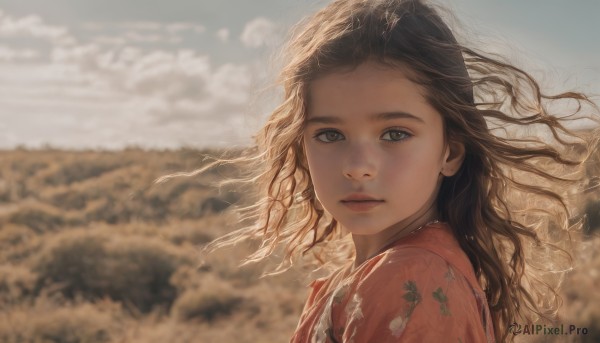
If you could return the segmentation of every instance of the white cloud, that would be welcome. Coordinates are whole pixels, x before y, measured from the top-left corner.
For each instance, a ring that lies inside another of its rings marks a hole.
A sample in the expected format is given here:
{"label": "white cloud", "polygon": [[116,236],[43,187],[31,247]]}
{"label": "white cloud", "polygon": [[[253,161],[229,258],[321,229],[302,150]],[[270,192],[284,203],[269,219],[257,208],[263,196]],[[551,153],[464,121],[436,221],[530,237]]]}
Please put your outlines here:
{"label": "white cloud", "polygon": [[38,15],[30,15],[20,18],[15,18],[0,12],[0,36],[29,36],[35,38],[47,40],[63,45],[74,44],[75,42],[74,38],[70,36],[69,31],[65,27],[49,25],[44,22]]}
{"label": "white cloud", "polygon": [[[127,30],[139,30],[146,31],[161,30],[163,26],[162,24],[157,22],[141,21],[138,21],[134,22],[120,23],[119,26]],[[109,23],[105,23],[104,26],[113,26],[114,24]],[[102,27],[103,26],[101,23],[97,23]]]}
{"label": "white cloud", "polygon": [[179,23],[174,23],[168,24],[165,26],[165,30],[173,34],[174,34],[187,31],[193,32],[199,34],[203,33],[207,30],[206,29],[203,25],[196,24],[183,22],[177,22]]}
{"label": "white cloud", "polygon": [[100,36],[95,36],[91,39],[93,43],[95,43],[103,45],[108,45],[119,46],[124,45],[128,42],[127,41],[124,37],[120,36],[112,36],[98,35]]}
{"label": "white cloud", "polygon": [[229,38],[229,30],[226,28],[222,28],[217,31],[216,35],[219,40],[223,42],[227,42]]}
{"label": "white cloud", "polygon": [[147,99],[154,104],[151,111],[146,111],[151,117],[159,122],[189,120],[217,120],[228,114],[240,114],[249,98],[251,76],[248,67],[241,65],[226,64],[213,71],[207,56],[203,56],[187,49],[176,53],[172,53],[164,51],[156,51],[141,57],[128,68],[129,72],[124,80],[123,89],[135,95],[136,99]]}
{"label": "white cloud", "polygon": [[269,20],[263,17],[259,17],[252,20],[246,24],[240,37],[240,39],[245,46],[249,47],[256,48],[260,47],[264,45],[270,45],[274,43],[277,37],[276,34],[277,25]]}
{"label": "white cloud", "polygon": [[[242,64],[227,64],[216,67],[212,66],[208,56],[189,49],[148,51],[134,46],[108,47],[97,44],[86,44],[77,46],[57,46],[50,52],[50,64],[21,69],[8,73],[15,69],[7,65],[0,67],[0,122],[15,112],[28,113],[28,117],[37,116],[53,126],[45,132],[41,128],[28,130],[25,124],[15,126],[21,138],[32,144],[43,139],[58,146],[69,141],[81,148],[83,140],[87,146],[109,146],[117,144],[123,146],[137,142],[143,145],[158,144],[164,146],[215,144],[226,145],[230,142],[239,141],[243,128],[232,129],[228,123],[242,121],[251,91],[252,72],[249,66]],[[97,130],[88,132],[84,135],[73,127],[83,126],[91,121],[97,124]],[[57,124],[58,116],[75,124],[68,126]],[[12,140],[0,138],[0,145],[7,146]],[[30,84],[37,84],[36,89],[27,89]],[[157,140],[156,134],[164,135]]]}
{"label": "white cloud", "polygon": [[[11,123],[5,128],[0,128],[0,146],[9,147],[19,144],[38,146],[48,143],[59,147],[76,148],[94,147],[121,148],[129,144],[138,144],[148,147],[177,147],[183,144],[201,146],[205,145],[222,146],[249,139],[251,132],[243,133],[247,126],[231,127],[243,122],[252,88],[253,72],[251,65],[242,63],[214,66],[207,55],[191,49],[154,48],[159,45],[187,34],[202,34],[206,29],[201,25],[182,22],[161,23],[147,22],[134,22],[111,26],[100,23],[86,23],[85,28],[93,31],[86,42],[78,42],[70,36],[69,29],[48,25],[38,16],[14,18],[0,12],[0,37],[24,35],[49,41],[50,51],[42,55],[34,50],[0,45],[0,122]],[[229,30],[225,28],[218,31],[219,39],[229,39]],[[27,64],[17,63],[27,59]]]}
{"label": "white cloud", "polygon": [[81,45],[69,47],[54,47],[50,54],[51,63],[52,62],[57,65],[69,65],[73,67],[82,67],[86,69],[89,69],[96,64],[96,57],[100,52],[100,46],[93,44],[84,44],[86,45]]}
{"label": "white cloud", "polygon": [[99,35],[91,38],[91,42],[100,45],[111,46],[115,47],[139,43],[167,43],[171,44],[183,42],[183,39],[179,36],[150,33],[142,33],[134,31],[131,31],[113,36]]}
{"label": "white cloud", "polygon": [[100,31],[117,28],[122,30],[145,31],[157,31],[162,29],[164,25],[158,22],[144,21],[131,21],[129,22],[86,22],[82,24],[82,28],[86,30],[93,31]]}
{"label": "white cloud", "polygon": [[[3,78],[0,93],[0,122],[10,123],[9,128],[0,130],[0,146],[7,147],[25,143],[29,146],[41,146],[47,142],[57,147],[76,148],[100,147],[114,149],[119,149],[131,144],[137,144],[147,147],[177,147],[183,145],[207,146],[225,146],[246,140],[252,133],[242,133],[245,127],[232,128],[230,123],[243,121],[245,105],[237,103],[244,98],[244,75],[235,75],[234,70],[244,70],[239,65],[213,69],[208,63],[195,61],[200,57],[195,54],[188,57],[190,61],[186,62],[185,54],[153,53],[140,55],[142,61],[139,65],[125,62],[125,54],[115,53],[112,57],[106,52],[101,55],[106,61],[92,65],[85,54],[70,54],[71,58],[81,57],[84,65],[93,66],[96,77],[105,81],[95,83],[85,81],[91,79],[81,68],[67,68],[66,59],[61,65],[63,69],[82,74],[78,77],[72,75],[61,81],[58,66],[45,71],[48,66],[33,70],[37,76],[46,75],[37,81],[38,85],[34,90],[28,87],[31,82],[23,82],[22,87],[7,84]],[[181,70],[183,65],[198,64],[188,73]],[[230,90],[232,97],[218,93]],[[22,68],[18,74],[22,76],[27,72]],[[206,87],[213,81],[218,87]],[[35,75],[28,75],[28,79],[35,80]],[[14,113],[26,114],[15,118]]]}
{"label": "white cloud", "polygon": [[198,34],[202,34],[206,31],[206,27],[199,24],[188,22],[168,22],[134,21],[132,22],[87,22],[82,25],[84,29],[92,31],[99,31],[116,28],[116,29],[128,31],[146,31],[144,32],[160,31],[165,33],[176,34],[183,32],[190,32]]}
{"label": "white cloud", "polygon": [[202,34],[207,30],[203,25],[186,22],[176,22],[166,23],[141,21],[139,22],[123,22],[119,23],[103,22],[88,22],[83,24],[83,28],[92,31],[96,31],[100,32],[110,30],[114,31],[116,29],[117,33],[113,35],[102,34],[93,37],[92,42],[104,45],[121,46],[129,44],[142,43],[168,43],[173,44],[183,42],[182,35],[187,33]]}
{"label": "white cloud", "polygon": [[132,31],[124,33],[124,37],[125,39],[130,42],[144,42],[142,43],[151,42],[159,42],[168,40],[170,38],[159,34],[144,34],[133,31]]}
{"label": "white cloud", "polygon": [[212,96],[216,97],[233,104],[245,104],[248,100],[248,91],[250,87],[250,73],[247,67],[243,65],[225,64],[214,72],[207,86]]}
{"label": "white cloud", "polygon": [[0,61],[6,62],[10,62],[22,60],[29,60],[37,58],[40,55],[39,52],[31,49],[14,49],[10,47],[0,45]]}

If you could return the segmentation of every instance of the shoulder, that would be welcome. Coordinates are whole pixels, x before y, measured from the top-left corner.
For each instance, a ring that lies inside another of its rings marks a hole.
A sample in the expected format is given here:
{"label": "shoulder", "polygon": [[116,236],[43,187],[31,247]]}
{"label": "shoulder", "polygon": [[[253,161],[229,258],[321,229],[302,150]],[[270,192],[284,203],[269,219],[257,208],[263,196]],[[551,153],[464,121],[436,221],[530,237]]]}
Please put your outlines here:
{"label": "shoulder", "polygon": [[392,342],[401,338],[409,342],[416,341],[443,341],[452,336],[453,341],[468,341],[473,338],[477,341],[484,334],[474,291],[462,275],[455,270],[452,265],[439,255],[426,249],[415,247],[405,247],[387,252],[355,276],[344,302],[340,302],[336,311],[338,322],[334,326],[343,327],[343,338],[349,341],[361,342],[365,341]]}
{"label": "shoulder", "polygon": [[450,286],[454,290],[459,290],[456,295],[465,296],[472,296],[472,292],[465,279],[442,257],[428,250],[414,247],[408,247],[391,251],[383,255],[371,268],[367,268],[362,275],[357,275],[355,291],[363,301],[365,305],[365,312],[373,311],[389,316],[397,317],[398,313],[403,313],[406,317],[410,317],[415,309],[427,306],[429,311],[433,307],[439,306],[440,314],[448,312],[445,304]]}
{"label": "shoulder", "polygon": [[409,280],[418,280],[443,279],[450,276],[448,273],[452,273],[453,269],[447,261],[437,254],[426,249],[415,247],[402,247],[402,248],[390,250],[383,254],[376,260],[370,261],[370,265],[365,267],[363,271],[355,277],[361,280],[361,284],[368,286],[369,284],[381,286],[384,279],[386,285],[404,283]]}

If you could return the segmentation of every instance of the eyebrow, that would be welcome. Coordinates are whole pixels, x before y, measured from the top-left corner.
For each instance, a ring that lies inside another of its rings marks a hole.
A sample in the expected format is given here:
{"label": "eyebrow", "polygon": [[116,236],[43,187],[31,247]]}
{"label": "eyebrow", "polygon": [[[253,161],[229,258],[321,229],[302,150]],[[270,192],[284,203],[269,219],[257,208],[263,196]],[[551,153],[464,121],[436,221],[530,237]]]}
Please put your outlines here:
{"label": "eyebrow", "polygon": [[[397,111],[392,112],[387,112],[375,114],[370,116],[369,119],[371,122],[376,121],[382,121],[396,119],[411,119],[419,122],[425,124],[423,119],[407,112]],[[341,118],[329,116],[319,116],[317,117],[313,117],[306,120],[306,125],[317,124],[317,123],[328,124],[340,124],[344,122]]]}

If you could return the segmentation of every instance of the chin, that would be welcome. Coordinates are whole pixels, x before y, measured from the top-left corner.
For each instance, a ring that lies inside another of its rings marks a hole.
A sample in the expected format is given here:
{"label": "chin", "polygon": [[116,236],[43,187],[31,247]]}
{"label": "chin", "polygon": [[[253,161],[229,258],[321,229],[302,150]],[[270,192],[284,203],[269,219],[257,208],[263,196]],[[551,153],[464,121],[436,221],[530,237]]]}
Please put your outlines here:
{"label": "chin", "polygon": [[354,235],[372,235],[382,231],[383,230],[372,229],[374,228],[368,229],[363,228],[365,227],[357,228],[344,226],[346,231]]}

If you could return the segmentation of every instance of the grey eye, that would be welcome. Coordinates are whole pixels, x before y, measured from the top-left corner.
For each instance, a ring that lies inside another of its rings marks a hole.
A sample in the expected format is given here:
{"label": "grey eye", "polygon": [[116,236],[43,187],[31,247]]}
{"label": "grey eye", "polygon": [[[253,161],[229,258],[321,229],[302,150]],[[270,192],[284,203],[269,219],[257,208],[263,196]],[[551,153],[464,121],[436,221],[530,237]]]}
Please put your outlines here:
{"label": "grey eye", "polygon": [[389,134],[391,142],[392,141],[399,141],[407,138],[411,135],[403,131],[397,130],[388,130],[384,135],[384,136]]}
{"label": "grey eye", "polygon": [[[319,133],[316,135],[314,136],[318,139],[317,140],[324,142],[329,142],[338,140],[339,136],[341,136],[341,134],[335,131],[329,130],[328,131],[324,131]],[[326,140],[325,140],[318,138],[323,136],[327,137],[326,138]]]}

